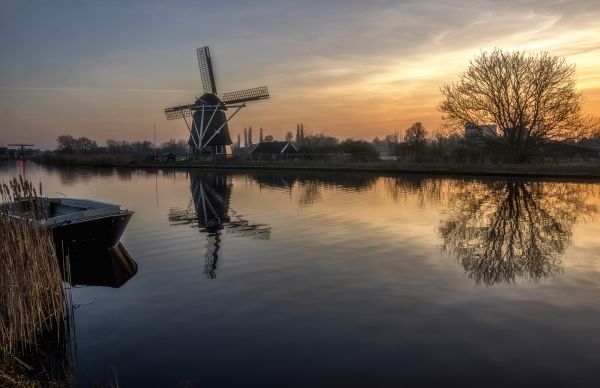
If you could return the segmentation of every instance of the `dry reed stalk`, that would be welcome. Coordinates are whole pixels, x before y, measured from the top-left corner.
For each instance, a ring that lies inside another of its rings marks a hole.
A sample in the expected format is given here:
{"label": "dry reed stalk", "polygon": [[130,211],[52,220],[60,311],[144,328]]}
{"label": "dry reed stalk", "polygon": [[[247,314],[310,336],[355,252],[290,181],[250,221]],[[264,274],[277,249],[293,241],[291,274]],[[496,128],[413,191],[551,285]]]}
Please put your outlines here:
{"label": "dry reed stalk", "polygon": [[[50,331],[68,326],[70,300],[67,289],[63,285],[59,260],[56,256],[55,248],[51,233],[48,229],[39,227],[33,220],[45,217],[41,199],[42,189],[40,183],[39,194],[30,182],[21,177],[0,185],[0,345],[4,357],[11,356],[16,357],[22,350],[35,348],[39,339]],[[64,331],[58,335],[65,335]]]}

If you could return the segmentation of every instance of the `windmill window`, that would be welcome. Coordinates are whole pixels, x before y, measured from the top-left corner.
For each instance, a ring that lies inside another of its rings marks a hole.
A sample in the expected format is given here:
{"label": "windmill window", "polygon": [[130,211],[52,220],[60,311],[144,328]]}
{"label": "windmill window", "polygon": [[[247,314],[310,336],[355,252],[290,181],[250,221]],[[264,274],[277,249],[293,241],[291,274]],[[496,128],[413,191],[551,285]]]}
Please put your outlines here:
{"label": "windmill window", "polygon": [[223,147],[222,145],[218,145],[216,146],[215,147],[215,153],[218,154],[223,154]]}

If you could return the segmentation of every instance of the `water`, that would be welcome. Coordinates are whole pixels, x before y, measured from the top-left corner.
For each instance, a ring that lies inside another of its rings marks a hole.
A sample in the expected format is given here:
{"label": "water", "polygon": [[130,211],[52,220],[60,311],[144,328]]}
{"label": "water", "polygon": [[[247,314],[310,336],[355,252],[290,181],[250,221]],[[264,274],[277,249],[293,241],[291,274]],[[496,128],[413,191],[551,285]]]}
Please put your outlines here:
{"label": "water", "polygon": [[[28,164],[25,174],[34,182],[42,181],[47,195],[93,198],[118,203],[136,212],[121,241],[139,268],[136,274],[119,287],[108,278],[105,286],[78,286],[73,290],[77,353],[74,362],[77,383],[83,386],[117,376],[120,386],[342,386],[495,386],[600,387],[600,239],[600,183],[458,179],[412,176],[383,177],[361,174],[289,173],[245,173],[48,168]],[[19,174],[19,165],[0,166],[1,179]]]}

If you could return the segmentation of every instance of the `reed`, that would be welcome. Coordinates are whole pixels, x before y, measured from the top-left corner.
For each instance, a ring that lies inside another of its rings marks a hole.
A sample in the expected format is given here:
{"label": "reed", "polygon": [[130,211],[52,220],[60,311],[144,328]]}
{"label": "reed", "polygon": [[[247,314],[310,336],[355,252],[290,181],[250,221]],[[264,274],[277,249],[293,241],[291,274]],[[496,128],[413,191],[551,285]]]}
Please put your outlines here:
{"label": "reed", "polygon": [[[38,190],[28,181],[21,177],[0,184],[0,344],[2,352],[2,369],[9,370],[11,365],[24,366],[27,370],[29,365],[18,357],[24,354],[31,354],[32,350],[43,348],[48,342],[49,335],[59,342],[68,342],[70,322],[70,296],[68,290],[63,284],[61,264],[57,258],[51,232],[45,228],[39,227],[33,220],[39,219],[45,216],[41,200],[42,190],[41,183]],[[68,275],[68,264],[63,267]],[[10,376],[3,377],[10,380]]]}

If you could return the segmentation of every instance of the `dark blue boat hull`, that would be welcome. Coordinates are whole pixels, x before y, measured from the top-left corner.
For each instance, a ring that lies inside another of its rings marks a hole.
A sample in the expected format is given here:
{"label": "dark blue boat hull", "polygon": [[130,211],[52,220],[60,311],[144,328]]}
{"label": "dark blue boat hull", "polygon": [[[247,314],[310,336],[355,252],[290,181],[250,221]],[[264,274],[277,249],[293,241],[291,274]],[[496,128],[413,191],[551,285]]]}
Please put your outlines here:
{"label": "dark blue boat hull", "polygon": [[119,242],[133,213],[134,212],[121,212],[121,213],[77,222],[65,223],[51,226],[51,230],[58,253],[67,253],[72,250],[107,249],[115,247]]}

